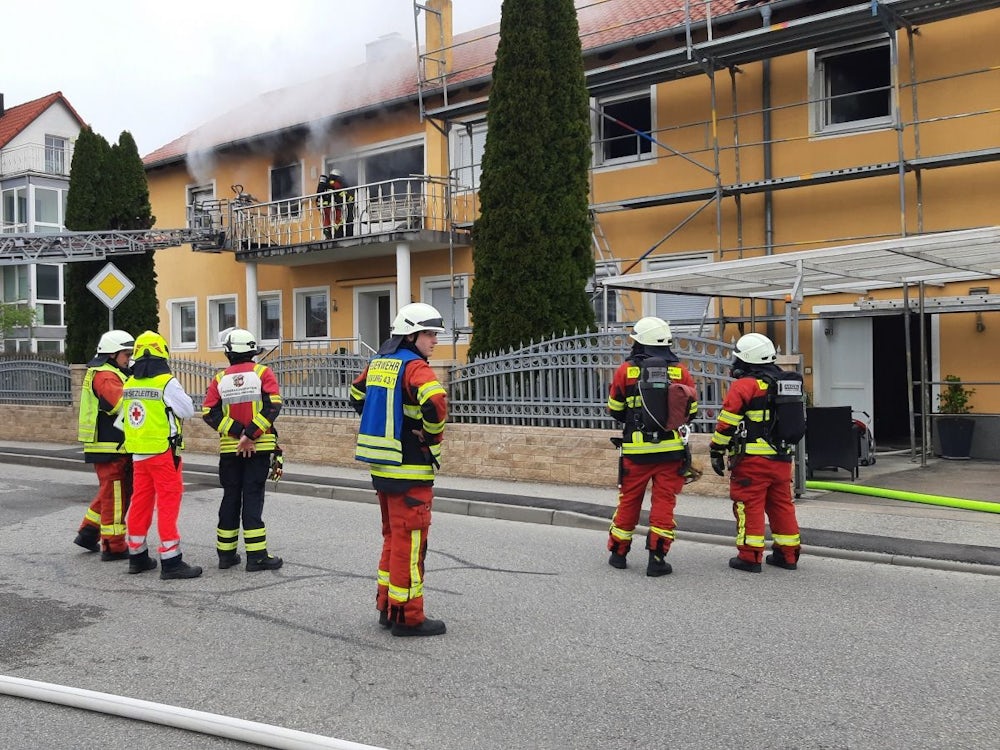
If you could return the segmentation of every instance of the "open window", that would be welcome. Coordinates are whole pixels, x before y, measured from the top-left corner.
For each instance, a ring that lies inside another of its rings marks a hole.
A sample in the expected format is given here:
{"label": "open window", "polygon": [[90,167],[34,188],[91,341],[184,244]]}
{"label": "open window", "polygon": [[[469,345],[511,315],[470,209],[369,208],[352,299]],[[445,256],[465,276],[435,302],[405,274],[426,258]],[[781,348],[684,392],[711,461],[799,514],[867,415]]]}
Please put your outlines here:
{"label": "open window", "polygon": [[594,150],[597,166],[633,162],[651,158],[653,154],[651,135],[654,128],[653,98],[647,89],[643,92],[598,98],[595,103],[596,115],[593,130],[597,141]]}
{"label": "open window", "polygon": [[812,51],[813,61],[812,94],[815,132],[823,134],[890,127],[893,123],[893,96],[889,38],[879,38],[864,43]]}

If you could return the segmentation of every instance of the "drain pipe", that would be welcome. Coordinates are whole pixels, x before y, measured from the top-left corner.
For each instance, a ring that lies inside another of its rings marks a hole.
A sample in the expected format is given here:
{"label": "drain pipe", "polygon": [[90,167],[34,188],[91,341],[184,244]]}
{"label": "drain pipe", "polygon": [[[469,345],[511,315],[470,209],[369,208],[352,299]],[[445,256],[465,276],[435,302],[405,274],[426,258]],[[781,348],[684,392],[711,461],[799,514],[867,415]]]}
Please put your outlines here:
{"label": "drain pipe", "polygon": [[962,509],[990,513],[1000,513],[1000,503],[927,494],[827,481],[807,481],[805,485],[807,489],[823,490],[858,494],[862,495]]}
{"label": "drain pipe", "polygon": [[0,674],[0,694],[58,704],[187,730],[207,735],[232,739],[269,748],[284,750],[382,750],[376,747],[231,717],[88,690],[8,676]]}

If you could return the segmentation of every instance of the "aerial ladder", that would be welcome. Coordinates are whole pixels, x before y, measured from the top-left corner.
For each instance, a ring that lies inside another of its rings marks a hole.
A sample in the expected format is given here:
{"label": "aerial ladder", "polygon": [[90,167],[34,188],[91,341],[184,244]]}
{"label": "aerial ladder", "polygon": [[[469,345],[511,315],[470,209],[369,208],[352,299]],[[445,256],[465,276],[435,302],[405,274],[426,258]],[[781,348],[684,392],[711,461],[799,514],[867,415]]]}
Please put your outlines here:
{"label": "aerial ladder", "polygon": [[0,233],[0,266],[22,265],[33,263],[53,263],[97,261],[125,255],[140,254],[149,251],[190,244],[195,251],[219,252],[237,247],[239,239],[234,236],[233,209],[255,203],[256,199],[244,192],[241,185],[234,185],[233,190],[236,195],[233,199],[214,199],[195,204],[189,208],[189,227],[170,229],[73,231],[57,233]]}

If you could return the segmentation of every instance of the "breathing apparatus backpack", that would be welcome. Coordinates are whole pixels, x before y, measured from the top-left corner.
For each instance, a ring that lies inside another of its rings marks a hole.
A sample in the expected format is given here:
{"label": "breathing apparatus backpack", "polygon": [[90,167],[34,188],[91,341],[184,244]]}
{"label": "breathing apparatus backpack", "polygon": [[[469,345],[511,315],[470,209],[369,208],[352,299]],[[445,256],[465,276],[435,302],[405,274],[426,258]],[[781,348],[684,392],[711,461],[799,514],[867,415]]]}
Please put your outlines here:
{"label": "breathing apparatus backpack", "polygon": [[806,421],[804,403],[803,377],[800,373],[793,371],[783,371],[776,376],[768,375],[759,376],[768,383],[768,405],[770,420],[767,430],[767,441],[777,448],[794,446],[804,437],[806,430]]}
{"label": "breathing apparatus backpack", "polygon": [[671,379],[670,374],[671,366],[679,369],[679,365],[668,363],[665,359],[657,357],[645,357],[639,363],[640,370],[637,386],[642,403],[640,425],[642,432],[647,435],[656,436],[677,430],[688,423],[691,404],[698,398],[694,388]]}

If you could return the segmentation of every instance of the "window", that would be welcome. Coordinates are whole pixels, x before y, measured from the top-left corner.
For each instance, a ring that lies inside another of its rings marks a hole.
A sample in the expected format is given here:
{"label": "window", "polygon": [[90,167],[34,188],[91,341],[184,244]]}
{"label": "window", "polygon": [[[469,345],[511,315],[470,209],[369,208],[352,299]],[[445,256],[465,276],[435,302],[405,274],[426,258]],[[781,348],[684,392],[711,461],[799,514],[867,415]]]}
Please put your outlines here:
{"label": "window", "polygon": [[58,190],[34,187],[34,220],[36,232],[53,231],[57,232],[61,230],[62,224],[60,213],[60,207],[62,202],[60,193],[63,192]]}
{"label": "window", "polygon": [[36,342],[37,354],[57,355],[63,352],[63,341],[59,340],[50,340],[38,339]]}
{"label": "window", "polygon": [[37,264],[34,266],[36,277],[36,324],[50,326],[63,326],[62,279],[62,266],[49,264]]}
{"label": "window", "polygon": [[453,149],[451,162],[454,166],[454,175],[457,180],[457,191],[474,190],[479,188],[482,169],[482,161],[484,152],[487,130],[486,122],[460,123],[453,132],[452,145]]}
{"label": "window", "polygon": [[66,154],[68,142],[66,138],[47,135],[45,137],[45,172],[49,174],[66,175],[68,172],[66,161]]}
{"label": "window", "polygon": [[6,305],[18,302],[27,302],[30,295],[29,270],[31,266],[25,265],[5,266],[0,269],[3,279],[3,296],[2,300]]}
{"label": "window", "polygon": [[[648,294],[647,309],[653,310],[650,314],[661,318],[669,322],[673,330],[697,330],[705,317],[712,315],[712,298],[708,296],[681,294],[659,294]],[[711,255],[671,258],[660,258],[649,262],[648,271],[672,269],[712,262]]]}
{"label": "window", "polygon": [[2,191],[2,200],[0,200],[0,214],[2,214],[2,226],[4,231],[15,232],[27,232],[28,215],[27,188],[21,187]]}
{"label": "window", "polygon": [[237,301],[235,297],[208,297],[208,317],[209,325],[208,336],[209,348],[218,348],[222,346],[220,334],[227,329],[235,327],[237,323],[236,309]]}
{"label": "window", "polygon": [[601,98],[596,101],[597,116],[594,126],[597,142],[594,152],[598,164],[604,164],[635,161],[652,156],[652,143],[649,137],[653,129],[653,101],[649,92],[645,93]]}
{"label": "window", "polygon": [[170,347],[175,348],[194,348],[197,344],[197,308],[195,299],[187,299],[183,300],[173,300],[167,305],[170,312]]}
{"label": "window", "polygon": [[[186,199],[188,227],[194,229],[211,229],[213,225],[213,217],[218,212],[218,206],[215,202],[215,188],[214,184],[207,184],[186,186]],[[221,215],[218,221],[221,227]]]}
{"label": "window", "polygon": [[451,278],[446,276],[426,278],[422,280],[422,298],[441,313],[444,323],[445,333],[441,334],[441,338],[450,340],[456,331],[460,335],[469,333],[467,304],[468,292],[468,277],[464,275],[459,275],[454,277],[454,307],[452,303],[452,285]]}
{"label": "window", "polygon": [[599,326],[603,326],[605,318],[605,296],[607,301],[607,322],[609,326],[619,322],[618,299],[619,291],[610,287],[606,289],[595,282],[599,280],[619,275],[618,263],[612,262],[598,262],[595,267],[595,274],[587,288],[588,293],[592,296],[592,302],[595,313],[596,320]]}
{"label": "window", "polygon": [[891,126],[893,119],[890,50],[888,38],[865,44],[813,52],[814,68],[813,92],[815,127],[818,132]]}
{"label": "window", "polygon": [[259,295],[259,313],[260,337],[262,341],[271,341],[276,342],[281,339],[281,294],[276,294]]}
{"label": "window", "polygon": [[312,289],[296,290],[295,295],[295,339],[327,338],[329,334],[329,310],[328,303],[329,293],[327,288],[316,288]]}
{"label": "window", "polygon": [[279,202],[271,207],[272,214],[282,217],[297,217],[300,212],[300,199],[302,195],[302,166],[300,162],[286,166],[271,169],[270,176],[270,201]]}

